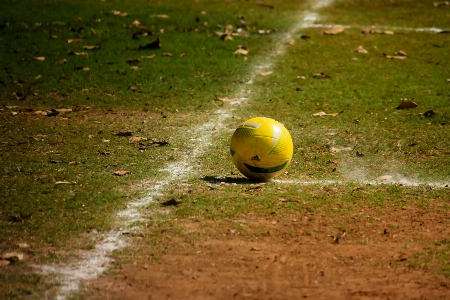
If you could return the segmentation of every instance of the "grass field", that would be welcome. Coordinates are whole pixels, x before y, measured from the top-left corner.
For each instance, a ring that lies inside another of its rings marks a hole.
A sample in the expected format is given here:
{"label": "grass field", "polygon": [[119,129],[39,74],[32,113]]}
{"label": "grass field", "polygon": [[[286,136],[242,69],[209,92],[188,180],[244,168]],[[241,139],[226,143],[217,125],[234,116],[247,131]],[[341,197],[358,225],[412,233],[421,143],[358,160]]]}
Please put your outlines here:
{"label": "grass field", "polygon": [[[448,228],[450,189],[450,68],[449,53],[450,6],[443,2],[424,1],[281,1],[287,3],[252,1],[112,1],[5,1],[0,4],[1,69],[0,74],[0,166],[3,174],[0,179],[0,253],[25,257],[0,259],[0,299],[57,299],[290,299],[304,297],[316,299],[414,298],[446,299],[450,289]],[[237,125],[254,116],[267,116],[281,121],[294,139],[294,158],[286,173],[267,183],[255,183],[238,174],[229,157],[229,140]],[[416,108],[396,109],[404,98],[417,104]],[[346,26],[339,34],[324,34],[328,29]]]}

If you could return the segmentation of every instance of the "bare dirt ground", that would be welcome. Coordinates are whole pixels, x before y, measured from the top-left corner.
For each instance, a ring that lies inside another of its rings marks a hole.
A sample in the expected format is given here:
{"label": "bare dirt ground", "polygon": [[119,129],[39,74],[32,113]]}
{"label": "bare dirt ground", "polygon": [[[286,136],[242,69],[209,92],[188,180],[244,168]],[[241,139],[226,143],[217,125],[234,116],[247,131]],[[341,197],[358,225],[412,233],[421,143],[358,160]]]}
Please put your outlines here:
{"label": "bare dirt ground", "polygon": [[145,247],[145,238],[136,240],[139,255],[131,259],[131,264],[118,267],[116,275],[101,277],[92,282],[86,295],[90,299],[306,299],[450,299],[450,279],[438,273],[437,259],[432,257],[438,248],[433,242],[447,238],[449,230],[445,220],[449,220],[449,213],[439,208],[437,202],[426,209],[411,206],[396,210],[391,208],[376,210],[365,209],[357,212],[330,215],[299,212],[288,216],[271,215],[266,217],[245,214],[241,219],[198,222],[178,219],[178,224],[184,228],[186,235],[173,234],[168,230],[158,246],[166,252],[157,259],[152,258],[155,254],[151,247]]}

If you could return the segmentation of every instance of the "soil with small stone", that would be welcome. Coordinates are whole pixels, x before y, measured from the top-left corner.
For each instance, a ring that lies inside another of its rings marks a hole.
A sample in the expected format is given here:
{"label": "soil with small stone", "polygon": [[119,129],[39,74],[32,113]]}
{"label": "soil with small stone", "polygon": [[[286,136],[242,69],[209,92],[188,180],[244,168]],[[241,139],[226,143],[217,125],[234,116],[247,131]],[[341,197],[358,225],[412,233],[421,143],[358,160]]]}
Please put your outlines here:
{"label": "soil with small stone", "polygon": [[86,295],[87,299],[308,299],[450,299],[450,279],[439,273],[438,259],[432,256],[438,248],[434,242],[447,238],[449,214],[443,210],[411,206],[400,209],[387,208],[378,210],[364,209],[356,212],[330,215],[300,212],[287,216],[270,215],[265,217],[250,214],[238,219],[209,221],[177,220],[177,224],[183,228],[185,234],[177,234],[167,231],[159,239],[158,249],[164,249],[156,259],[154,247],[145,247],[146,238],[136,239],[137,254],[128,258],[129,264],[116,265],[115,275],[105,275],[91,282]]}

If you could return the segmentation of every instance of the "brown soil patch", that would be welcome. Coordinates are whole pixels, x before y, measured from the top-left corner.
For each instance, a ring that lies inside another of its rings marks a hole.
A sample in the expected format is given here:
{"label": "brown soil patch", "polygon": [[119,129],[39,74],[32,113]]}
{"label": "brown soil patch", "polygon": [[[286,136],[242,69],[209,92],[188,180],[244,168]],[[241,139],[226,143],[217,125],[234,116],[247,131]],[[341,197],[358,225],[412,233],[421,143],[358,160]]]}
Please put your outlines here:
{"label": "brown soil patch", "polygon": [[146,238],[137,240],[138,257],[130,258],[132,263],[119,269],[117,275],[99,278],[92,283],[87,294],[88,299],[307,299],[450,299],[450,282],[448,278],[438,274],[438,259],[430,258],[427,266],[418,260],[428,251],[427,246],[435,247],[433,241],[444,239],[449,234],[445,222],[449,216],[447,212],[437,209],[425,210],[416,206],[400,210],[386,209],[382,211],[364,210],[357,212],[331,216],[302,213],[283,217],[272,215],[266,217],[247,215],[238,220],[201,221],[177,220],[177,224],[183,227],[186,234],[181,236],[168,232],[157,238],[159,248],[166,252],[158,259],[151,258],[155,255]]}

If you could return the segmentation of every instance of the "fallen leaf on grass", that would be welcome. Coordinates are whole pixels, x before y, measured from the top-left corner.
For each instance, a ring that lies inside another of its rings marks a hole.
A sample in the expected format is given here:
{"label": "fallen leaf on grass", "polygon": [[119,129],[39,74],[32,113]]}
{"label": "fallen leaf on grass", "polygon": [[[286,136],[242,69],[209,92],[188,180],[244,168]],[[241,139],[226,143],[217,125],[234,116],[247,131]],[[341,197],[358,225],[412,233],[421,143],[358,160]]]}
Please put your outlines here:
{"label": "fallen leaf on grass", "polygon": [[156,139],[152,139],[152,142],[148,144],[150,145],[148,146],[152,146],[157,147],[170,145],[168,141],[162,140],[160,141]]}
{"label": "fallen leaf on grass", "polygon": [[42,115],[46,116],[47,114],[47,112],[43,111],[38,111],[40,110],[32,112],[37,115]]}
{"label": "fallen leaf on grass", "polygon": [[313,77],[316,78],[331,78],[331,76],[323,72],[319,73],[317,73],[313,74]]}
{"label": "fallen leaf on grass", "polygon": [[403,60],[407,58],[406,56],[396,55],[387,55],[383,53],[384,56],[389,59],[396,59]]}
{"label": "fallen leaf on grass", "polygon": [[56,111],[60,113],[65,113],[74,111],[71,109],[61,108],[59,109],[54,109],[54,111]]}
{"label": "fallen leaf on grass", "polygon": [[162,206],[176,206],[182,203],[182,201],[174,199],[174,198],[171,199],[161,203]]}
{"label": "fallen leaf on grass", "polygon": [[390,175],[384,175],[382,176],[381,176],[375,179],[375,180],[380,181],[388,180],[392,179],[392,176]]}
{"label": "fallen leaf on grass", "polygon": [[57,63],[62,64],[68,63],[67,62],[67,60],[66,59],[62,59],[62,60],[57,61]]}
{"label": "fallen leaf on grass", "polygon": [[361,33],[366,34],[370,34],[376,32],[371,28],[363,28],[361,31]]}
{"label": "fallen leaf on grass", "polygon": [[13,92],[12,94],[16,99],[17,100],[22,101],[20,100],[25,100],[27,96],[26,94],[23,94],[19,92]]}
{"label": "fallen leaf on grass", "polygon": [[22,253],[14,252],[10,252],[2,254],[1,259],[3,260],[7,260],[13,263],[15,262],[22,261],[24,259],[24,255]]}
{"label": "fallen leaf on grass", "polygon": [[8,260],[2,260],[4,259],[0,260],[0,267],[3,267],[9,265],[11,262]]}
{"label": "fallen leaf on grass", "polygon": [[228,102],[238,100],[238,98],[231,98],[226,97],[222,98],[217,98],[217,100],[225,102]]}
{"label": "fallen leaf on grass", "polygon": [[355,52],[367,54],[369,52],[361,46],[359,46],[353,51]]}
{"label": "fallen leaf on grass", "polygon": [[157,18],[168,19],[169,17],[168,15],[164,14],[157,14],[155,15],[151,15],[148,17],[153,18]]}
{"label": "fallen leaf on grass", "polygon": [[125,17],[129,15],[128,13],[117,11],[119,10],[111,10],[113,11],[108,11],[104,13],[112,14],[118,16]]}
{"label": "fallen leaf on grass", "polygon": [[414,102],[409,100],[406,98],[401,98],[401,103],[395,108],[398,109],[407,109],[414,108],[418,107],[417,103]]}
{"label": "fallen leaf on grass", "polygon": [[79,52],[72,51],[68,52],[68,55],[85,56],[89,55],[88,54],[87,52]]}
{"label": "fallen leaf on grass", "polygon": [[449,6],[450,4],[450,2],[448,1],[442,1],[440,2],[435,2],[432,4],[436,7],[441,6]]}
{"label": "fallen leaf on grass", "polygon": [[161,41],[159,37],[156,40],[144,46],[139,46],[138,50],[148,50],[157,49],[161,48]]}
{"label": "fallen leaf on grass", "polygon": [[140,66],[131,66],[130,69],[133,70],[139,70],[143,68]]}
{"label": "fallen leaf on grass", "polygon": [[124,170],[117,170],[119,171],[115,171],[113,174],[116,176],[123,176],[128,174],[131,172]]}
{"label": "fallen leaf on grass", "polygon": [[72,43],[77,43],[82,41],[82,39],[68,39],[67,42],[71,44]]}
{"label": "fallen leaf on grass", "polygon": [[135,86],[130,86],[129,85],[128,90],[138,93],[142,93],[142,91],[137,89]]}
{"label": "fallen leaf on grass", "polygon": [[117,136],[132,136],[132,131],[122,131],[117,133],[111,132],[112,135]]}
{"label": "fallen leaf on grass", "polygon": [[137,40],[143,37],[144,37],[154,34],[151,31],[147,30],[140,30],[142,31],[135,32],[132,36],[133,39]]}
{"label": "fallen leaf on grass", "polygon": [[34,60],[41,61],[45,61],[45,57],[33,57]]}
{"label": "fallen leaf on grass", "polygon": [[166,56],[171,57],[174,55],[171,53],[165,52],[161,54],[163,55],[161,56]]}
{"label": "fallen leaf on grass", "polygon": [[100,46],[90,45],[87,45],[83,46],[83,49],[89,50],[93,50],[100,49]]}
{"label": "fallen leaf on grass", "polygon": [[70,184],[76,184],[76,182],[62,181],[57,181],[56,183],[55,181],[55,185]]}
{"label": "fallen leaf on grass", "polygon": [[148,140],[147,138],[143,137],[132,137],[129,139],[129,143],[135,143]]}
{"label": "fallen leaf on grass", "polygon": [[152,59],[157,55],[155,54],[148,56],[141,56],[141,58]]}
{"label": "fallen leaf on grass", "polygon": [[313,115],[313,116],[317,116],[321,117],[326,116],[333,116],[333,117],[338,115],[338,113],[336,113],[328,114],[322,111],[314,114]]}
{"label": "fallen leaf on grass", "polygon": [[406,57],[407,56],[406,52],[402,51],[404,50],[400,50],[396,52],[396,55],[401,56],[405,56]]}
{"label": "fallen leaf on grass", "polygon": [[259,74],[262,76],[268,76],[272,74],[274,72],[270,71],[266,71],[268,72],[263,72]]}
{"label": "fallen leaf on grass", "polygon": [[233,54],[238,55],[246,55],[250,52],[248,50],[241,48],[237,49]]}
{"label": "fallen leaf on grass", "polygon": [[341,26],[339,27],[335,27],[331,29],[324,31],[323,33],[327,35],[335,35],[341,33],[345,30],[345,27]]}
{"label": "fallen leaf on grass", "polygon": [[422,116],[427,117],[433,117],[437,114],[431,109],[429,110],[428,110],[422,114]]}

